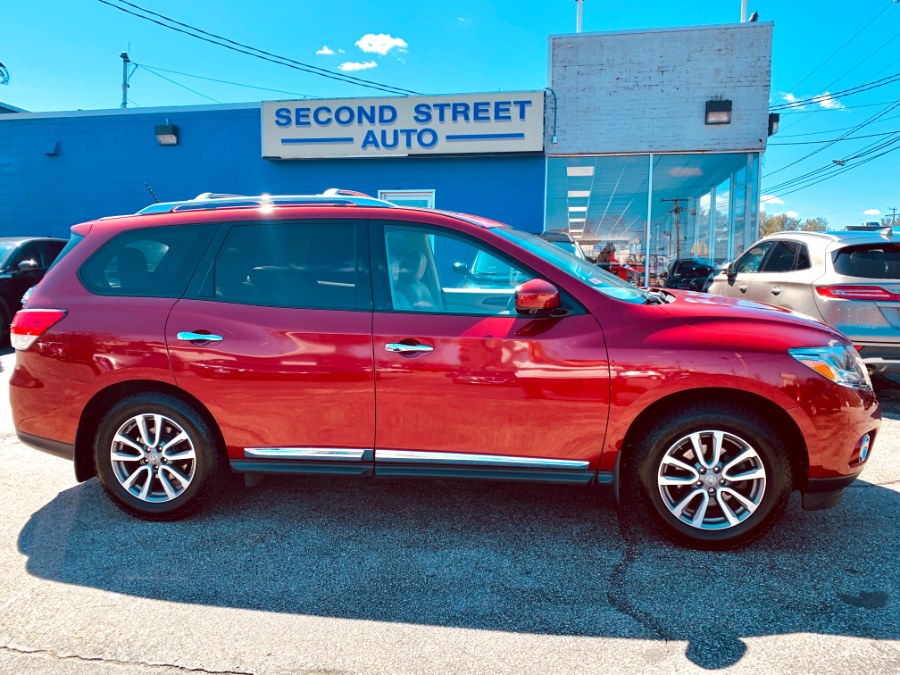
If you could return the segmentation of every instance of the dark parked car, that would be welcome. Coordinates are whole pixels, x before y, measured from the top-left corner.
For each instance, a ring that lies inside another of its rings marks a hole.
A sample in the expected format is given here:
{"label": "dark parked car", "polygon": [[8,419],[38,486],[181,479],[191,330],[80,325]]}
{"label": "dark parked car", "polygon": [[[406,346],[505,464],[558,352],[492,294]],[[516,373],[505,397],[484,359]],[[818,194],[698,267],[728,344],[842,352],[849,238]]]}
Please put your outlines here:
{"label": "dark parked car", "polygon": [[690,258],[674,260],[669,264],[665,283],[665,287],[686,290],[705,292],[711,283],[716,273],[717,267],[712,260]]}
{"label": "dark parked car", "polygon": [[[800,491],[805,509],[831,508],[867,464],[880,425],[880,409],[861,359],[844,335],[817,321],[762,304],[678,290],[641,290],[535,236],[475,216],[403,207],[366,197],[325,195],[319,197],[216,199],[154,206],[156,212],[74,225],[72,243],[17,315],[10,331],[17,358],[9,387],[16,434],[27,444],[73,460],[78,481],[95,476],[117,505],[138,517],[166,520],[184,516],[216,494],[226,473],[486,478],[614,486],[628,516],[653,520],[676,540],[698,547],[727,549],[761,535],[780,517],[792,491]],[[460,286],[459,268],[480,271],[490,285]],[[479,269],[478,256],[502,263]]]}
{"label": "dark parked car", "polygon": [[21,308],[22,298],[26,291],[38,283],[66,244],[66,239],[53,238],[2,237],[0,241],[0,327],[4,341],[8,333],[11,320],[16,311]]}

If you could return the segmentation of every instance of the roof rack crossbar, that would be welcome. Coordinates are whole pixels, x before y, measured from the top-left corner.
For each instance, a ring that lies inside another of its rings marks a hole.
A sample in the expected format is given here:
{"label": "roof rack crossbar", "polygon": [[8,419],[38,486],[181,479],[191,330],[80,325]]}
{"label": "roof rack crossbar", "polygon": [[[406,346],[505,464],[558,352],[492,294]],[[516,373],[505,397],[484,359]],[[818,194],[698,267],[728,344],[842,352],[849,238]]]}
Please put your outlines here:
{"label": "roof rack crossbar", "polygon": [[136,213],[142,215],[200,210],[211,210],[229,208],[244,208],[302,206],[353,206],[387,208],[392,208],[396,206],[390,202],[371,197],[362,193],[333,188],[319,195],[272,195],[264,194],[256,196],[228,195],[218,195],[211,193],[204,193],[191,200],[151,204]]}

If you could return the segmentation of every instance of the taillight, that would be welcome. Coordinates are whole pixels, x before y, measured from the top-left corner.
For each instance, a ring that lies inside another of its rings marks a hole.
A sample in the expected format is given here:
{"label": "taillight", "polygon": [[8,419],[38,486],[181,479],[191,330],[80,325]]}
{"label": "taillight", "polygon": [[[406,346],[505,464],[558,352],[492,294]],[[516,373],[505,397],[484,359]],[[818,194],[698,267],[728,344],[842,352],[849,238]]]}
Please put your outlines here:
{"label": "taillight", "polygon": [[821,297],[850,300],[883,301],[900,301],[900,295],[891,292],[884,288],[877,286],[851,285],[834,285],[832,286],[820,286],[816,287],[816,291]]}
{"label": "taillight", "polygon": [[16,350],[26,350],[42,335],[50,328],[66,316],[67,311],[59,309],[27,309],[18,311],[11,324],[10,333],[10,343]]}

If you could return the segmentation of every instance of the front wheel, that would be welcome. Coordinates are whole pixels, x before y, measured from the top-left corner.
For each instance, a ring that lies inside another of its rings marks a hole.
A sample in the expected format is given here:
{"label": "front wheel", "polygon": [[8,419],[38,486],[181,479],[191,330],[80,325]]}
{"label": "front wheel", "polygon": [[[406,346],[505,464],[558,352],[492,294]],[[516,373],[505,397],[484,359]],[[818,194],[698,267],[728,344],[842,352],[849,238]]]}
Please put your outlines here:
{"label": "front wheel", "polygon": [[215,436],[206,421],[195,409],[176,397],[160,393],[147,393],[126,397],[111,408],[99,424],[95,437],[94,454],[97,475],[104,489],[119,507],[137,517],[155,520],[173,520],[188,515],[204,503],[216,490],[224,473],[222,454]]}
{"label": "front wheel", "polygon": [[740,407],[710,403],[697,405],[662,416],[637,440],[632,456],[626,458],[624,500],[626,504],[637,505],[656,522],[669,537],[682,544],[697,548],[722,549],[740,546],[762,535],[782,515],[792,488],[792,472],[788,454],[778,434],[760,415]]}

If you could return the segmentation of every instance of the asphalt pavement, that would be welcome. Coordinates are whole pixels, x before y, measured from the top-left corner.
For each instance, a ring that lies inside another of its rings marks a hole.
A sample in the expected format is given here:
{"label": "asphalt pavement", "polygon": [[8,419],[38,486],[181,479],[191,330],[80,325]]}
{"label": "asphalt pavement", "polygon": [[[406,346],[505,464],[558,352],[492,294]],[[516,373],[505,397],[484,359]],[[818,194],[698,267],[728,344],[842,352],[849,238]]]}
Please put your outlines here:
{"label": "asphalt pavement", "polygon": [[[885,420],[868,467],[837,509],[805,513],[794,494],[784,520],[756,544],[736,552],[710,553],[678,548],[616,510],[611,493],[595,488],[435,480],[312,478],[267,478],[255,488],[234,487],[210,509],[184,522],[150,523],[126,517],[108,501],[95,480],[76,485],[70,463],[19,445],[12,430],[4,386],[0,411],[0,673],[445,673],[693,672],[709,670],[780,673],[900,671],[900,456],[900,382],[879,382]],[[14,354],[0,356],[4,379],[13,367]]]}

